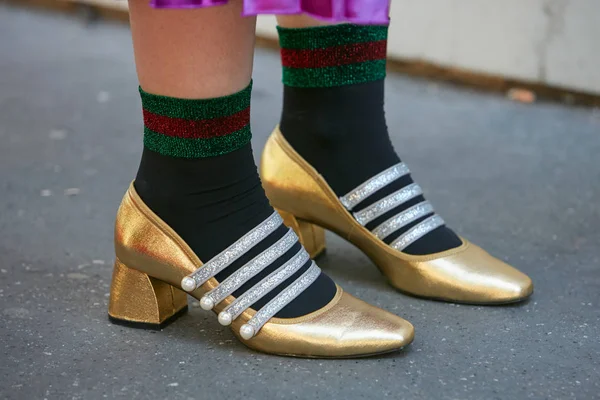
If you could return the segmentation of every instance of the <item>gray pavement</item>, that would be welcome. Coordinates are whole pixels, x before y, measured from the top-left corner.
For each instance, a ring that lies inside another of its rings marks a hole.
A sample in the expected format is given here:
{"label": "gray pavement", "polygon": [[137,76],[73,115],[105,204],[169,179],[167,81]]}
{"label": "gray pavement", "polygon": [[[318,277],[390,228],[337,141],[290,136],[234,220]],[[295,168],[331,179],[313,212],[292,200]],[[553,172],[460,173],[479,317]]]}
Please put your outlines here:
{"label": "gray pavement", "polygon": [[[600,399],[600,229],[600,112],[549,104],[521,105],[502,98],[392,75],[387,84],[387,110],[394,144],[442,216],[460,233],[531,275],[536,285],[534,297],[521,306],[481,307],[446,304],[407,297],[392,289],[363,254],[334,235],[328,235],[329,251],[319,264],[351,293],[408,319],[416,326],[416,341],[402,353],[362,360],[301,360],[258,354],[247,349],[210,314],[192,305],[190,313],[159,333],[135,330],[109,324],[106,314],[112,259],[112,223],[122,194],[135,173],[141,150],[140,106],[127,26],[106,23],[87,26],[83,21],[59,15],[0,7],[0,278],[0,398],[5,399],[224,399],[423,399]],[[257,51],[253,116],[254,145],[257,156],[278,117],[280,101],[278,54],[265,50]]]}

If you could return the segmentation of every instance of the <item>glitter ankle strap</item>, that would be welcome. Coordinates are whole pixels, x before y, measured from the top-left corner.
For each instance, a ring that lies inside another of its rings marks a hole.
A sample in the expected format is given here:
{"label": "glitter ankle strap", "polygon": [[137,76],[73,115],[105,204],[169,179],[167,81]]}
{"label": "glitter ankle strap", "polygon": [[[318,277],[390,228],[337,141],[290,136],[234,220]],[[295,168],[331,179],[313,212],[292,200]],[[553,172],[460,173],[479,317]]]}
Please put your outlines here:
{"label": "glitter ankle strap", "polygon": [[[209,311],[287,252],[298,242],[298,237],[290,228],[285,235],[270,247],[248,262],[203,296],[200,301],[201,308]],[[280,216],[276,212],[270,217],[207,263],[183,279],[181,285],[184,290],[191,292],[223,270],[278,228],[283,222]],[[253,304],[299,271],[311,259],[303,247],[289,260],[280,267],[237,298],[223,310],[219,314],[218,319],[221,324],[227,326]],[[309,268],[295,281],[279,293],[256,313],[249,321],[240,328],[240,335],[247,340],[256,335],[265,323],[313,283],[320,274],[320,270],[312,261]]]}
{"label": "glitter ankle strap", "polygon": [[375,219],[396,207],[422,194],[422,190],[418,184],[413,183],[389,195],[360,211],[353,214],[355,218],[360,224],[364,226]]}
{"label": "glitter ankle strap", "polygon": [[391,247],[395,248],[397,250],[402,251],[411,244],[428,233],[441,226],[445,224],[444,220],[438,215],[433,215],[413,227],[391,243]]}
{"label": "glitter ankle strap", "polygon": [[340,200],[345,207],[350,211],[357,205],[375,192],[386,186],[390,183],[410,173],[410,171],[404,163],[398,163],[366,181],[354,189],[344,196],[340,197]]}
{"label": "glitter ankle strap", "polygon": [[282,266],[259,282],[259,283],[237,298],[219,314],[219,322],[224,325],[228,325],[252,304],[257,301],[282,282],[286,280],[299,270],[310,258],[306,251],[302,249],[290,260]]}
{"label": "glitter ankle strap", "polygon": [[394,232],[427,215],[434,213],[433,206],[428,201],[424,201],[417,204],[390,218],[372,230],[373,234],[382,240]]}
{"label": "glitter ankle strap", "polygon": [[230,265],[244,254],[274,231],[284,222],[278,213],[274,212],[270,217],[254,228],[233,244],[206,263],[191,274],[183,278],[181,284],[182,288],[187,292],[191,292],[203,284],[215,275]]}
{"label": "glitter ankle strap", "polygon": [[240,335],[245,339],[250,339],[260,330],[265,323],[299,295],[317,279],[321,272],[320,268],[313,262],[308,270],[257,312],[249,321],[240,328]]}
{"label": "glitter ankle strap", "polygon": [[[378,239],[382,240],[396,232],[416,222],[416,224],[391,242],[390,246],[400,251],[435,229],[445,224],[440,216],[436,215],[432,206],[428,201],[423,201],[389,218],[371,230]],[[405,163],[398,163],[366,181],[344,196],[339,198],[349,212],[373,194],[382,189],[401,177],[411,173]],[[364,226],[405,203],[423,194],[421,187],[417,183],[412,183],[352,214],[358,223]]]}
{"label": "glitter ankle strap", "polygon": [[286,252],[296,243],[298,239],[294,232],[290,229],[284,236],[273,245],[246,264],[223,281],[215,288],[204,295],[201,299],[201,305],[203,309],[209,310],[222,301],[251,278],[257,274]]}

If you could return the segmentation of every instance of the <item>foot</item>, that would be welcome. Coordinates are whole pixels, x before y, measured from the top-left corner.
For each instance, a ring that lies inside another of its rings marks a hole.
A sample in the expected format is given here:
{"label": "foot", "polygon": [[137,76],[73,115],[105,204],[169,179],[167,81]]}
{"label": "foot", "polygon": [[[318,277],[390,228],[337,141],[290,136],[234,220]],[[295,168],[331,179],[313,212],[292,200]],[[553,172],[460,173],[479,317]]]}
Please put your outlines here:
{"label": "foot", "polygon": [[[135,183],[135,189],[145,204],[174,230],[202,260],[210,260],[274,212],[264,193],[253,157],[250,141],[250,102],[251,84],[246,89],[232,95],[214,99],[198,100],[180,99],[150,94],[141,90],[145,129],[143,154]],[[289,318],[302,316],[321,308],[332,299],[336,291],[335,284],[323,273],[302,295],[278,312],[277,317]],[[216,276],[219,281],[226,279],[252,259],[284,236],[286,229],[282,226],[250,251]],[[235,292],[236,297],[278,268],[300,249],[299,243]],[[297,274],[255,304],[259,308],[268,302],[297,277],[310,267],[308,260]]]}
{"label": "foot", "polygon": [[358,301],[345,294],[312,261],[293,231],[285,226],[281,217],[269,204],[260,182],[250,146],[250,86],[240,92],[216,99],[189,100],[154,95],[141,90],[144,113],[144,151],[137,177],[124,199],[117,216],[115,245],[117,255],[109,313],[116,320],[160,323],[184,309],[180,288],[199,299],[203,309],[217,311],[220,324],[233,326],[235,333],[250,347],[271,353],[304,356],[353,356],[397,350],[412,340],[412,326],[400,318]]}
{"label": "foot", "polygon": [[443,220],[435,213],[399,236],[390,244],[383,241],[390,233],[401,228],[411,221],[432,212],[432,206],[422,203],[390,218],[371,231],[364,225],[404,201],[421,193],[415,184],[356,212],[348,211],[407,172],[407,166],[400,164],[370,179],[346,195],[339,197],[320,173],[294,150],[277,128],[266,143],[261,162],[261,174],[266,191],[273,205],[283,211],[288,225],[293,227],[304,242],[312,242],[304,236],[324,226],[359,247],[378,267],[393,286],[404,292],[418,296],[447,301],[477,304],[505,304],[523,300],[533,293],[533,286],[530,278],[513,267],[495,258],[477,246],[460,237],[460,246],[430,255],[412,255],[405,252],[406,248],[426,234],[443,225]]}
{"label": "foot", "polygon": [[407,166],[402,163],[391,144],[386,125],[384,109],[384,86],[387,27],[344,24],[300,29],[279,28],[283,70],[284,100],[280,131],[276,130],[265,146],[261,172],[272,204],[292,215],[292,219],[327,227],[356,244],[374,261],[395,287],[415,295],[451,301],[492,304],[522,300],[531,294],[533,287],[527,276],[462,239],[446,226],[423,196],[421,188],[413,181]]}
{"label": "foot", "polygon": [[[401,162],[390,141],[385,120],[384,105],[384,85],[387,26],[359,26],[347,24],[303,29],[279,29],[283,69],[284,99],[280,130],[292,147],[323,176],[338,197],[342,197],[370,178]],[[443,224],[407,246],[403,251],[415,255],[431,254],[461,246],[461,239],[450,229]],[[410,174],[405,174],[366,198],[351,211],[358,212],[367,208],[389,195],[412,186],[414,182]],[[365,224],[371,231],[387,220],[426,200],[420,193]],[[396,230],[382,240],[389,244],[433,214],[429,213]]]}
{"label": "foot", "polygon": [[[298,243],[294,232],[282,226],[282,219],[277,213],[273,213],[211,259],[201,260],[180,236],[151,210],[139,196],[132,185],[126,194],[117,214],[115,245],[117,260],[114,268],[108,314],[113,322],[147,328],[164,326],[186,310],[187,302],[181,288],[200,301],[202,308],[215,311],[221,324],[232,328],[235,335],[248,347],[267,353],[305,357],[360,357],[399,350],[411,342],[414,334],[413,326],[397,316],[367,304],[345,293],[336,285],[333,298],[314,312],[295,318],[277,318],[278,313],[302,297],[322,275],[320,270]],[[230,269],[237,260],[245,257],[281,228],[287,232],[277,241],[223,280],[215,278],[223,271]],[[240,294],[241,288],[255,281],[255,277],[294,248],[299,250],[278,268]],[[272,299],[260,306],[265,297]],[[309,263],[309,269],[303,269],[304,263]]]}

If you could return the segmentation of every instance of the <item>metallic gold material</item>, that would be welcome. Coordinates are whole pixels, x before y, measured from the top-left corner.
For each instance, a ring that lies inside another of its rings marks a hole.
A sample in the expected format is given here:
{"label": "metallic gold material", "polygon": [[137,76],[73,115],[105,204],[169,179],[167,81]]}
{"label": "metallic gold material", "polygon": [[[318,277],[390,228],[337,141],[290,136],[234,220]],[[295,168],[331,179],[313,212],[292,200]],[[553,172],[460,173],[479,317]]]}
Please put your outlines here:
{"label": "metallic gold material", "polygon": [[[364,302],[346,293],[339,287],[338,292],[332,301],[322,309],[303,317],[285,320],[279,319],[280,323],[268,323],[262,327],[261,332],[249,342],[254,349],[264,352],[297,356],[331,358],[378,354],[396,350],[411,342],[414,336],[414,328],[410,323],[392,314]],[[234,328],[234,333],[238,336],[238,330]]]}
{"label": "metallic gold material", "polygon": [[[185,242],[165,223],[144,204],[131,185],[124,198],[118,211],[115,229],[115,248],[117,257],[111,290],[109,314],[113,319],[140,321],[156,323],[183,304],[180,289],[181,279],[194,271],[203,264]],[[299,318],[271,318],[253,338],[241,341],[252,349],[275,354],[304,357],[358,357],[398,350],[410,343],[415,335],[411,324],[399,317],[363,302],[345,293],[338,287],[337,293],[329,304],[319,310]],[[229,325],[238,338],[241,326],[247,324],[257,312],[249,307]],[[212,278],[190,293],[197,300],[216,287],[219,281]],[[234,296],[229,296],[212,309],[217,314],[235,300]],[[168,303],[168,293],[172,293],[172,302]]]}
{"label": "metallic gold material", "polygon": [[109,314],[112,318],[133,323],[160,325],[187,307],[187,297],[185,293],[166,283],[162,282],[136,270],[128,268],[117,259],[114,267],[109,305]]}
{"label": "metallic gold material", "polygon": [[447,301],[478,304],[497,304],[521,301],[533,293],[533,284],[529,277],[511,266],[490,255],[480,248],[464,239],[462,246],[442,252],[423,256],[411,255],[395,250],[358,223],[346,209],[321,175],[300,156],[286,141],[277,127],[267,142],[263,154],[260,168],[263,185],[271,202],[285,217],[286,221],[300,221],[329,229],[357,246],[374,262],[394,287],[404,292],[417,296]]}
{"label": "metallic gold material", "polygon": [[325,233],[324,229],[318,226],[296,218],[294,215],[281,210],[277,210],[282,217],[285,225],[293,229],[296,233],[300,241],[313,260],[324,251],[326,246],[325,239]]}

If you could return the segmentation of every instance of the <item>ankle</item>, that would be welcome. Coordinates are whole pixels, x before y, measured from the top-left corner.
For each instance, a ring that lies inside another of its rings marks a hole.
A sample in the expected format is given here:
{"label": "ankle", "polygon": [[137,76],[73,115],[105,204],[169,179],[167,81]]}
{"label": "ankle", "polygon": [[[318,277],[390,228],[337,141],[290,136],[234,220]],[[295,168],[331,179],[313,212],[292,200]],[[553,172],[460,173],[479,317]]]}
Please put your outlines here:
{"label": "ankle", "polygon": [[[198,251],[203,258],[212,257],[233,241],[244,235],[249,228],[257,225],[265,219],[273,212],[265,195],[253,159],[251,145],[249,144],[240,149],[222,156],[196,159],[186,159],[169,157],[144,149],[140,166],[134,186],[142,199],[154,212],[177,232],[193,248]],[[214,231],[220,231],[223,233],[215,236]]]}

